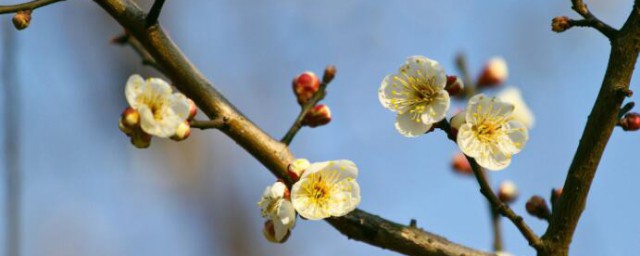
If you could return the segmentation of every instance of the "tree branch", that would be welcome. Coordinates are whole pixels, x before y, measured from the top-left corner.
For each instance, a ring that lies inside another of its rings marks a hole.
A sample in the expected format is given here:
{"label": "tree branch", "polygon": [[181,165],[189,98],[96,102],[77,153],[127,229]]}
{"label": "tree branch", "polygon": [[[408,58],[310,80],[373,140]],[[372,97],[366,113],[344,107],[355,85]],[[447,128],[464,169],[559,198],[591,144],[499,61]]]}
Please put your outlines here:
{"label": "tree branch", "polygon": [[[173,82],[180,91],[193,100],[210,119],[224,118],[228,121],[220,130],[225,133],[259,161],[277,177],[284,180],[289,185],[292,181],[286,173],[288,164],[294,159],[287,146],[266,134],[231,105],[212,85],[186,58],[159,26],[146,27],[145,15],[141,9],[130,0],[94,0],[121,24],[129,33],[140,41],[150,55],[165,69],[165,73]],[[444,256],[448,255],[487,256],[492,254],[472,249],[449,242],[441,237],[423,231],[418,229],[397,224],[360,210],[356,210],[346,216],[329,219],[330,224],[350,238],[368,243],[372,245],[411,255],[431,255]]]}
{"label": "tree branch", "polygon": [[143,65],[146,65],[155,68],[158,72],[164,73],[163,69],[153,58],[144,48],[144,47],[135,37],[131,37],[126,31],[125,33],[112,39],[111,41],[116,44],[123,45],[128,45],[140,56]]}
{"label": "tree branch", "polygon": [[[610,39],[612,47],[606,72],[598,96],[590,114],[578,147],[568,172],[562,194],[555,204],[550,223],[546,232],[542,238],[547,246],[546,250],[538,254],[542,256],[551,255],[568,255],[569,247],[575,230],[582,212],[584,210],[589,190],[607,143],[618,120],[617,116],[625,96],[623,92],[628,90],[630,82],[640,49],[640,10],[639,1],[636,0],[633,9],[626,22],[619,32]],[[582,1],[573,0],[574,7],[579,13],[584,11]]]}
{"label": "tree branch", "polygon": [[0,14],[13,13],[15,13],[19,11],[36,9],[50,4],[58,2],[65,1],[66,0],[36,0],[29,2],[20,4],[12,5],[0,6]]}
{"label": "tree branch", "polygon": [[159,15],[160,15],[162,8],[164,4],[165,0],[155,0],[155,1],[146,17],[146,27],[149,27],[153,25],[157,24]]}
{"label": "tree branch", "polygon": [[582,0],[571,0],[572,4],[572,9],[574,10],[584,18],[584,20],[571,20],[571,25],[574,26],[587,27],[591,27],[597,30],[610,39],[614,37],[618,31],[607,24],[600,20],[592,14]]}

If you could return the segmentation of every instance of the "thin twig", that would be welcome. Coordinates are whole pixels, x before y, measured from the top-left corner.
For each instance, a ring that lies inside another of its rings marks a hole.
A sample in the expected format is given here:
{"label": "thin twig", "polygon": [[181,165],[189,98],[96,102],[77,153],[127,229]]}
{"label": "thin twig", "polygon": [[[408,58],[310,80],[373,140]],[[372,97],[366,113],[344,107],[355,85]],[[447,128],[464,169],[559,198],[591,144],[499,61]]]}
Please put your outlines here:
{"label": "thin twig", "polygon": [[571,0],[572,4],[572,9],[574,10],[584,18],[583,20],[571,20],[570,23],[572,26],[587,27],[591,27],[597,30],[610,39],[614,37],[619,31],[604,22],[600,20],[594,15],[592,14],[582,0]]}
{"label": "thin twig", "polygon": [[190,126],[194,128],[197,128],[202,130],[209,129],[220,129],[225,126],[228,120],[224,118],[215,118],[217,119],[207,120],[193,120],[190,122]]}
{"label": "thin twig", "polygon": [[0,14],[13,13],[15,13],[19,11],[28,10],[32,10],[51,4],[58,2],[64,1],[66,0],[36,0],[29,2],[20,4],[12,5],[8,5],[0,6]]}
{"label": "thin twig", "polygon": [[149,27],[153,25],[157,24],[159,15],[160,15],[162,8],[164,4],[165,0],[155,0],[155,1],[146,17],[146,27]]}
{"label": "thin twig", "polygon": [[111,41],[116,44],[123,45],[129,45],[140,57],[143,65],[148,66],[155,68],[158,72],[164,73],[164,70],[155,60],[145,49],[143,45],[134,37],[125,32],[125,33],[112,39]]}
{"label": "thin twig", "polygon": [[457,69],[458,69],[461,74],[464,85],[464,94],[459,94],[462,96],[468,98],[472,97],[475,92],[476,88],[473,82],[473,80],[470,74],[467,61],[466,56],[464,53],[460,52],[456,56],[455,60]]}
{"label": "thin twig", "polygon": [[[324,79],[325,75],[318,89],[310,99],[303,105],[299,114],[290,128],[283,138],[280,141],[288,146],[291,142],[300,129],[302,128],[304,119],[307,114],[312,108],[326,96],[326,89],[327,85],[332,81]],[[330,66],[329,65],[325,71],[326,75],[326,73]]]}

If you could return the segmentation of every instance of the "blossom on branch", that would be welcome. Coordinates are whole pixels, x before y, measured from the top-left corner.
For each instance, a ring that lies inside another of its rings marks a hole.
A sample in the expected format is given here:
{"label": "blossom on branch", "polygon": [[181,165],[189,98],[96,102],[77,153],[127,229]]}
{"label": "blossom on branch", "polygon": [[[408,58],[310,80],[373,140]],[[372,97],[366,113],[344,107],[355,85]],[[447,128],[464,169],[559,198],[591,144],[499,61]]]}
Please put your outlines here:
{"label": "blossom on branch", "polygon": [[272,242],[281,243],[285,242],[294,226],[296,219],[296,214],[294,209],[290,200],[289,191],[285,184],[281,181],[277,181],[273,185],[266,188],[258,204],[261,209],[261,216],[267,219],[263,233],[266,239]]}
{"label": "blossom on branch", "polygon": [[444,119],[449,108],[450,104],[450,99],[449,94],[445,89],[447,78],[443,69],[438,62],[422,56],[413,56],[408,58],[400,68],[397,74],[387,75],[383,80],[378,92],[381,104],[386,108],[398,114],[396,120],[395,127],[401,134],[407,137],[415,137],[425,133],[431,129],[434,124]]}
{"label": "blossom on branch", "polygon": [[500,170],[506,168],[511,162],[512,155],[520,152],[528,140],[528,130],[523,124],[513,119],[512,115],[514,110],[514,105],[498,100],[500,99],[487,97],[483,94],[479,94],[474,96],[470,99],[466,109],[466,123],[460,126],[457,136],[457,143],[460,149],[467,155],[475,159],[479,165],[491,170]]}
{"label": "blossom on branch", "polygon": [[515,108],[512,115],[513,119],[520,122],[530,129],[532,128],[535,122],[535,118],[532,112],[529,108],[525,102],[519,89],[515,87],[508,87],[501,91],[496,97],[501,100],[508,103],[513,104]]}
{"label": "blossom on branch", "polygon": [[170,85],[162,79],[156,78],[149,78],[145,80],[141,76],[133,74],[128,80],[125,89],[126,98],[130,106],[140,114],[140,125],[142,130],[148,134],[163,138],[167,138],[175,135],[177,130],[181,124],[183,124],[190,114],[191,106],[187,98],[182,93],[173,93]]}
{"label": "blossom on branch", "polygon": [[312,220],[318,220],[333,216],[337,217],[345,215],[354,210],[360,202],[360,189],[356,179],[358,175],[358,170],[355,164],[348,160],[336,160],[326,162],[314,163],[309,166],[302,174],[299,181],[292,186],[291,195],[292,204],[295,209],[302,217]]}

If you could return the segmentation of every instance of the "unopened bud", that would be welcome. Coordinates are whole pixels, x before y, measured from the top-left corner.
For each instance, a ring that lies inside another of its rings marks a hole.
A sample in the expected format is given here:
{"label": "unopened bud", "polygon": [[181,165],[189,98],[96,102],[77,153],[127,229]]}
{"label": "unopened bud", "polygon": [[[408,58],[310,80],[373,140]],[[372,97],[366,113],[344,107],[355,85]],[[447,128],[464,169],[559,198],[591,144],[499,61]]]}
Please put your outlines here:
{"label": "unopened bud", "polygon": [[335,75],[337,71],[336,67],[333,65],[328,65],[325,69],[323,76],[323,83],[327,84],[331,82],[335,77]]}
{"label": "unopened bud", "polygon": [[190,136],[191,132],[190,125],[188,121],[185,121],[178,126],[176,130],[176,133],[172,136],[170,138],[175,141],[181,141],[186,139]]}
{"label": "unopened bud", "polygon": [[12,20],[13,23],[15,28],[19,30],[22,30],[26,28],[30,25],[31,17],[32,10],[25,10],[21,11],[18,11],[14,16]]}
{"label": "unopened bud", "polygon": [[321,104],[314,106],[307,114],[304,119],[302,123],[307,126],[311,127],[315,127],[324,125],[328,124],[331,120],[331,113],[330,109],[327,105]]}
{"label": "unopened bud", "polygon": [[568,17],[564,16],[559,16],[552,19],[552,31],[560,33],[565,31],[571,27],[570,20]]}
{"label": "unopened bud", "polygon": [[515,201],[518,196],[518,192],[517,187],[515,183],[507,180],[501,183],[498,189],[498,197],[502,202],[507,203],[511,203]]}
{"label": "unopened bud", "polygon": [[553,190],[552,188],[550,200],[553,207],[555,207],[555,205],[558,199],[562,194],[563,189],[561,188],[554,188]]}
{"label": "unopened bud", "polygon": [[447,80],[446,84],[445,89],[449,94],[451,96],[455,96],[460,95],[463,91],[464,93],[464,85],[462,79],[456,76],[447,76]]}
{"label": "unopened bud", "polygon": [[463,153],[458,153],[453,157],[451,165],[453,170],[457,173],[463,175],[473,175],[473,171],[471,166],[466,157]]}
{"label": "unopened bud", "polygon": [[310,71],[306,71],[295,77],[292,83],[294,94],[296,95],[298,103],[302,105],[308,101],[318,90],[320,85],[320,82],[318,78],[314,73]]}
{"label": "unopened bud", "polygon": [[632,113],[627,113],[623,118],[619,120],[619,124],[625,132],[626,131],[636,131],[640,129],[640,114],[639,114],[635,112],[630,112]]}
{"label": "unopened bud", "polygon": [[149,147],[151,142],[151,135],[148,134],[139,129],[131,135],[131,142],[136,148],[140,148],[140,149]]}
{"label": "unopened bud", "polygon": [[119,123],[118,126],[121,131],[128,136],[130,136],[134,133],[134,129],[131,128],[123,124],[122,119],[118,121],[120,122]]}
{"label": "unopened bud", "polygon": [[310,162],[306,159],[300,158],[302,159],[297,159],[292,162],[292,163],[288,165],[288,171],[287,169],[288,174],[291,178],[294,181],[298,181],[304,171],[310,166]]}
{"label": "unopened bud", "polygon": [[527,201],[526,205],[526,209],[529,214],[538,218],[548,220],[551,214],[551,213],[547,205],[545,200],[541,197],[536,195],[534,196],[533,196]]}
{"label": "unopened bud", "polygon": [[477,84],[478,87],[483,88],[494,87],[501,84],[505,82],[508,76],[508,69],[506,61],[500,57],[494,57],[489,60],[485,65],[478,79]]}
{"label": "unopened bud", "polygon": [[121,117],[121,124],[129,128],[134,128],[138,126],[139,126],[140,120],[140,116],[138,111],[130,107],[128,107],[122,112]]}
{"label": "unopened bud", "polygon": [[282,239],[278,240],[276,236],[274,223],[270,220],[267,220],[264,224],[263,233],[264,237],[269,241],[275,243],[282,243],[286,242],[290,235],[290,230],[287,230],[287,233]]}
{"label": "unopened bud", "polygon": [[197,114],[198,109],[197,106],[193,100],[189,99],[188,98],[189,107],[190,105],[189,114],[187,120],[193,120],[193,119]]}
{"label": "unopened bud", "polygon": [[455,138],[461,126],[465,123],[466,123],[466,113],[465,111],[461,111],[457,113],[450,119],[450,122],[451,132],[454,137]]}

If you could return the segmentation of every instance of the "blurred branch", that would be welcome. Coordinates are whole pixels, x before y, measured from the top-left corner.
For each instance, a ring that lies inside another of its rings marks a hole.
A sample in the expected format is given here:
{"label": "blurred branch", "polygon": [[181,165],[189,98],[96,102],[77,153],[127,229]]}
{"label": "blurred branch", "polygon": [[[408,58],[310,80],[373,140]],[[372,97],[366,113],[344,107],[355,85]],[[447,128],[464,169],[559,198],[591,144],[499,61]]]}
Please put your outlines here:
{"label": "blurred branch", "polygon": [[[562,194],[555,203],[549,226],[542,238],[546,246],[544,252],[539,252],[538,256],[557,255],[568,255],[569,247],[582,212],[584,210],[589,190],[605,148],[618,120],[617,116],[629,87],[630,82],[640,49],[638,42],[640,35],[640,1],[636,0],[630,15],[620,31],[611,37],[611,51],[607,68],[599,93],[588,119],[565,181]],[[589,17],[588,11],[582,2],[578,0],[573,0],[573,8],[584,16]]]}
{"label": "blurred branch", "polygon": [[142,64],[148,66],[155,68],[158,72],[164,73],[163,68],[159,65],[158,65],[151,55],[145,50],[143,45],[134,37],[130,36],[126,31],[125,33],[112,39],[111,42],[116,44],[123,45],[128,45],[139,55],[142,60]]}
{"label": "blurred branch", "polygon": [[4,100],[3,104],[4,118],[4,162],[6,174],[5,178],[6,186],[6,213],[5,217],[6,239],[6,255],[17,256],[21,255],[21,234],[20,230],[21,222],[21,187],[22,183],[20,169],[20,146],[19,142],[20,134],[20,114],[21,106],[19,88],[17,81],[16,48],[16,39],[15,32],[12,28],[10,22],[6,22],[4,30],[3,47],[3,55],[2,80],[4,92]]}
{"label": "blurred branch", "polygon": [[[257,159],[277,177],[284,180],[288,184],[292,184],[291,178],[286,174],[287,166],[294,158],[286,145],[274,139],[265,133],[232,106],[188,60],[159,26],[146,27],[145,15],[141,9],[130,0],[95,0],[103,8],[134,36],[138,39],[147,51],[165,70],[165,75],[171,79],[179,90],[194,101],[205,114],[213,120],[223,117],[227,119],[226,125],[220,129]],[[360,210],[356,210],[346,216],[329,219],[330,224],[351,239],[362,241],[379,247],[411,255],[465,255],[470,256],[493,255],[452,243],[443,238],[415,228],[397,224]]]}
{"label": "blurred branch", "polygon": [[328,65],[324,72],[323,78],[318,90],[314,94],[307,102],[303,105],[299,114],[290,128],[283,138],[280,141],[288,146],[291,142],[299,130],[302,128],[304,119],[311,109],[326,96],[326,87],[332,80],[335,75],[336,69],[334,66]]}
{"label": "blurred branch", "polygon": [[31,10],[51,4],[58,2],[64,1],[66,0],[37,0],[29,2],[20,4],[12,5],[8,5],[0,6],[0,14],[13,13],[20,11],[27,10]]}

